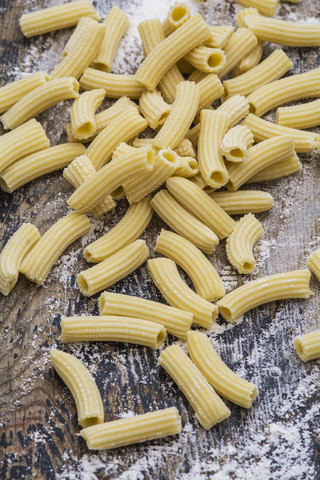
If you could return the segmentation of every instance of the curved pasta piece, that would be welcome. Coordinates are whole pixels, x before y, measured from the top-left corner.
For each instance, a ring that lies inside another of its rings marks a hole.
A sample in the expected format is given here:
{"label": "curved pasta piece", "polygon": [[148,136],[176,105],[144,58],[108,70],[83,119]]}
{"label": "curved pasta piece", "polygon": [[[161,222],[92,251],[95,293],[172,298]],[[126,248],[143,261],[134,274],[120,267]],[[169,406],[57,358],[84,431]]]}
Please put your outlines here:
{"label": "curved pasta piece", "polygon": [[267,276],[244,285],[234,290],[217,302],[219,313],[229,322],[233,321],[249,310],[263,304],[274,301],[286,299],[299,298],[306,299],[315,294],[309,289],[309,282],[311,274],[309,270],[304,269]]}
{"label": "curved pasta piece", "polygon": [[90,26],[92,22],[92,18],[88,16],[80,18],[80,19],[72,33],[72,34],[69,38],[68,42],[66,43],[62,52],[61,58],[63,58],[73,50],[77,47],[79,40],[82,38],[86,31]]}
{"label": "curved pasta piece", "polygon": [[231,235],[227,238],[226,249],[228,259],[233,266],[239,273],[248,274],[253,272],[255,265],[255,260],[253,254],[253,246],[264,233],[261,223],[250,213],[240,219],[237,223]]}
{"label": "curved pasta piece", "polygon": [[294,346],[297,353],[301,360],[305,362],[306,361],[312,360],[320,357],[320,330],[319,330],[294,338]]}
{"label": "curved pasta piece", "polygon": [[248,115],[249,111],[249,103],[246,97],[242,95],[236,94],[229,98],[217,108],[217,111],[222,112],[229,114],[229,123],[228,128],[232,127],[236,124],[242,119]]}
{"label": "curved pasta piece", "polygon": [[104,419],[104,412],[102,400],[99,391],[95,382],[87,368],[74,356],[64,352],[52,348],[50,352],[50,357],[55,370],[66,385],[70,391],[76,403],[78,418],[78,422],[83,428],[102,423]]}
{"label": "curved pasta piece", "polygon": [[309,269],[315,274],[319,281],[320,281],[320,249],[318,249],[309,256],[306,263]]}
{"label": "curved pasta piece", "polygon": [[179,157],[176,163],[175,176],[179,176],[183,177],[188,178],[195,176],[199,171],[199,167],[198,163],[195,158],[191,157]]}
{"label": "curved pasta piece", "polygon": [[233,69],[232,74],[234,76],[240,75],[245,73],[252,69],[259,64],[260,61],[263,54],[263,52],[264,42],[258,40],[257,46],[244,58],[241,61],[237,66]]}
{"label": "curved pasta piece", "polygon": [[87,68],[84,72],[80,80],[80,87],[85,90],[90,90],[103,88],[106,92],[106,96],[110,98],[119,98],[123,96],[126,96],[132,99],[139,99],[145,88],[136,80],[135,75],[128,75],[109,73],[100,71],[93,68]]}
{"label": "curved pasta piece", "polygon": [[209,26],[209,28],[211,32],[211,37],[204,42],[205,45],[214,48],[220,48],[224,49],[224,48],[229,41],[232,36],[234,32],[234,27],[230,25],[227,25],[223,26]]}
{"label": "curved pasta piece", "polygon": [[146,119],[148,123],[151,128],[155,129],[163,124],[166,120],[171,110],[171,105],[165,102],[160,92],[157,90],[151,91],[145,90],[142,94],[139,101],[140,108],[143,115]]}
{"label": "curved pasta piece", "polygon": [[259,10],[261,14],[272,17],[276,14],[276,11],[279,4],[279,0],[237,0],[237,4],[238,3],[245,7],[252,7],[256,9],[257,9],[257,14]]}
{"label": "curved pasta piece", "polygon": [[223,50],[219,48],[214,48],[203,45],[198,46],[184,56],[184,60],[193,66],[198,70],[202,72],[209,73],[218,73],[225,67],[226,63],[226,56]]}
{"label": "curved pasta piece", "polygon": [[11,292],[17,282],[19,273],[19,267],[22,261],[29,252],[40,239],[40,233],[36,227],[29,223],[24,223],[10,238],[4,247],[0,255],[0,292],[6,296]]}
{"label": "curved pasta piece", "polygon": [[221,144],[221,149],[222,153],[229,162],[238,163],[247,160],[248,156],[248,150],[254,142],[254,138],[253,134],[250,129],[243,125],[238,126],[234,127],[227,132],[224,137]]}
{"label": "curved pasta piece", "polygon": [[301,170],[302,166],[296,153],[295,152],[292,156],[284,160],[279,160],[275,163],[263,169],[248,179],[247,183],[249,184],[253,183],[273,180],[279,178],[290,175],[297,172]]}
{"label": "curved pasta piece", "polygon": [[284,126],[293,128],[302,129],[309,128],[320,125],[320,100],[315,100],[315,101],[291,107],[281,107],[277,109],[276,115],[277,123]]}
{"label": "curved pasta piece", "polygon": [[206,430],[208,430],[218,423],[229,417],[231,412],[209,384],[203,375],[179,346],[173,345],[162,351],[159,359],[159,363],[168,373],[188,400],[195,412],[197,419]]}
{"label": "curved pasta piece", "polygon": [[9,83],[0,88],[0,113],[4,112],[10,108],[19,100],[28,93],[38,87],[44,84],[50,80],[50,76],[45,72],[36,72],[20,79]]}
{"label": "curved pasta piece", "polygon": [[217,317],[217,306],[209,302],[191,290],[181,278],[176,265],[174,261],[164,258],[156,258],[148,261],[148,267],[151,275],[156,285],[167,302],[174,307],[193,313],[194,316],[193,321],[204,328],[210,328]]}
{"label": "curved pasta piece", "polygon": [[210,195],[213,200],[230,215],[234,215],[252,213],[257,213],[269,210],[273,207],[274,203],[272,196],[266,192],[254,190],[239,190],[241,191],[230,192],[226,191],[222,192],[215,192]]}
{"label": "curved pasta piece", "polygon": [[200,92],[200,96],[198,108],[196,114],[199,114],[203,108],[206,108],[217,99],[223,95],[224,89],[222,84],[218,76],[213,73],[207,75],[199,81],[195,81],[199,88]]}
{"label": "curved pasta piece", "polygon": [[228,43],[224,48],[225,53],[226,57],[226,63],[224,68],[218,74],[221,79],[228,73],[244,58],[256,47],[258,42],[256,37],[252,31],[247,28],[239,28],[232,36]]}
{"label": "curved pasta piece", "polygon": [[164,32],[165,36],[169,35],[178,28],[182,25],[188,20],[190,19],[191,15],[191,10],[189,6],[185,3],[181,2],[176,2],[169,10],[167,16],[162,25]]}
{"label": "curved pasta piece", "polygon": [[101,104],[104,98],[106,93],[104,89],[98,89],[82,93],[73,103],[71,109],[71,129],[73,137],[80,140],[89,138],[93,135],[96,129],[95,112]]}

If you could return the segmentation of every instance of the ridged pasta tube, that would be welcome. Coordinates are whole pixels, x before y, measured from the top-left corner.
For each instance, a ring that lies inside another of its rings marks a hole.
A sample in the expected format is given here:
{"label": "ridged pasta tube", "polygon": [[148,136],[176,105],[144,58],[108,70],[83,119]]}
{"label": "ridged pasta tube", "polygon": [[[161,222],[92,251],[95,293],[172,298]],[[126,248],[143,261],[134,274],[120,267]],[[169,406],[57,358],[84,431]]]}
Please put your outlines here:
{"label": "ridged pasta tube", "polygon": [[237,223],[198,186],[189,180],[181,177],[171,177],[166,182],[167,187],[172,196],[184,207],[190,212],[198,218],[211,229],[215,232],[219,239],[226,238],[231,233]]}
{"label": "ridged pasta tube", "polygon": [[224,296],[225,292],[224,284],[213,266],[197,247],[187,240],[180,236],[172,232],[162,229],[160,234],[157,238],[156,245],[154,250],[176,262],[182,269],[184,269],[192,281],[198,294],[199,295],[209,301],[214,301]]}
{"label": "ridged pasta tube", "polygon": [[200,172],[199,171],[196,175],[189,179],[191,180],[192,182],[208,194],[209,194],[215,191],[216,190],[206,184]]}
{"label": "ridged pasta tube", "polygon": [[148,261],[148,267],[154,282],[167,302],[174,307],[193,313],[193,322],[207,329],[211,327],[217,316],[218,310],[217,306],[213,304],[201,297],[192,290],[187,285],[182,279],[179,273],[175,262],[166,258],[156,258]]}
{"label": "ridged pasta tube", "polygon": [[176,163],[176,164],[175,176],[181,176],[187,178],[189,178],[195,176],[199,171],[199,167],[198,163],[195,158],[191,157],[179,157]]}
{"label": "ridged pasta tube", "polygon": [[144,240],[136,240],[136,241],[124,247],[103,261],[92,267],[81,272],[77,277],[77,283],[82,294],[86,296],[91,296],[109,287],[135,270],[146,261],[149,255],[149,250]]}
{"label": "ridged pasta tube", "polygon": [[205,253],[212,254],[219,240],[215,233],[193,215],[184,208],[165,190],[161,190],[152,198],[151,205],[156,212],[167,225],[180,235],[188,240]]}
{"label": "ridged pasta tube", "polygon": [[5,169],[24,156],[38,151],[50,147],[50,141],[40,123],[33,118],[12,131],[0,136],[0,172],[3,172]]}
{"label": "ridged pasta tube", "polygon": [[19,267],[23,259],[40,239],[40,233],[36,227],[29,223],[24,223],[19,228],[10,238],[4,247],[0,255],[0,292],[6,296],[11,292],[17,282],[19,274]]}
{"label": "ridged pasta tube", "polygon": [[295,152],[291,157],[289,157],[284,160],[279,160],[271,165],[261,170],[253,176],[248,179],[247,182],[249,184],[259,182],[268,181],[284,177],[297,172],[301,170],[301,164],[298,157]]}
{"label": "ridged pasta tube", "polygon": [[61,57],[63,58],[75,48],[77,48],[78,43],[79,41],[85,33],[87,29],[92,23],[92,18],[87,16],[86,17],[82,17],[77,24],[75,29],[74,29],[72,34],[69,38],[68,42],[65,44]]}
{"label": "ridged pasta tube", "polygon": [[95,382],[87,368],[74,356],[64,352],[55,349],[51,349],[50,356],[52,363],[56,371],[70,391],[76,403],[78,418],[78,422],[83,428],[102,423],[104,419],[104,412],[102,400],[99,391]]}
{"label": "ridged pasta tube", "polygon": [[198,70],[202,72],[209,73],[219,73],[225,67],[226,63],[226,56],[223,50],[219,48],[214,48],[208,47],[204,45],[200,45],[195,48],[184,56],[184,60],[191,64]]}
{"label": "ridged pasta tube", "polygon": [[244,408],[250,408],[258,393],[257,387],[252,383],[247,381],[236,374],[224,363],[212,345],[209,339],[206,335],[196,331],[189,331],[187,335],[188,343],[188,349],[191,359],[207,380],[218,393],[228,400]]}
{"label": "ridged pasta tube", "polygon": [[226,26],[209,26],[209,28],[211,32],[211,37],[204,42],[205,45],[214,48],[219,48],[223,49],[226,45],[232,36],[234,32],[234,30],[233,26],[229,25],[224,25]]}
{"label": "ridged pasta tube", "polygon": [[32,74],[18,80],[9,83],[0,88],[0,113],[4,112],[10,108],[20,99],[28,93],[38,87],[44,84],[50,80],[50,76],[44,72],[37,72]]}
{"label": "ridged pasta tube", "polygon": [[253,134],[250,129],[243,125],[239,125],[229,130],[224,137],[221,144],[221,149],[222,153],[226,159],[230,162],[237,163],[247,160],[248,156],[248,150],[254,142],[254,138]]}
{"label": "ridged pasta tube", "polygon": [[197,114],[199,114],[203,108],[207,108],[210,104],[218,98],[222,96],[224,91],[222,84],[218,76],[214,74],[208,74],[203,79],[198,82],[196,82],[200,90],[200,96],[199,103],[197,111]]}
{"label": "ridged pasta tube", "polygon": [[290,107],[282,107],[278,108],[276,113],[277,123],[284,126],[293,128],[302,129],[309,128],[320,125],[320,100],[314,101],[303,104]]}
{"label": "ridged pasta tube", "polygon": [[191,10],[189,6],[185,3],[181,2],[176,2],[169,10],[167,16],[162,25],[166,37],[186,22],[191,16]]}
{"label": "ridged pasta tube", "polygon": [[261,59],[263,52],[264,42],[263,42],[259,40],[256,47],[254,47],[246,57],[242,59],[240,63],[233,69],[232,74],[233,77],[243,74],[254,68],[254,67],[258,65]]}
{"label": "ridged pasta tube", "polygon": [[175,148],[174,150],[179,156],[184,157],[191,157],[196,158],[196,152],[194,147],[190,140],[186,139],[183,139]]}
{"label": "ridged pasta tube", "polygon": [[315,274],[319,281],[320,281],[320,249],[318,249],[318,250],[312,253],[308,258],[306,263],[307,265],[314,274]]}
{"label": "ridged pasta tube", "polygon": [[90,0],[80,0],[35,11],[30,13],[24,14],[20,17],[19,22],[22,31],[25,36],[29,37],[46,33],[60,29],[70,27],[77,24],[82,17],[90,17],[96,20],[100,20],[100,16],[92,4]]}
{"label": "ridged pasta tube", "polygon": [[222,112],[229,114],[229,123],[228,128],[231,128],[247,115],[248,115],[249,111],[249,103],[246,97],[240,94],[236,94],[226,100],[222,105],[217,108],[217,111]]}
{"label": "ridged pasta tube", "polygon": [[224,67],[218,74],[221,79],[228,73],[244,58],[256,47],[258,42],[256,37],[252,31],[247,28],[239,28],[233,35],[227,44],[224,49],[226,57],[226,63]]}
{"label": "ridged pasta tube", "polygon": [[136,80],[135,75],[127,75],[110,73],[97,70],[93,68],[87,68],[84,72],[80,80],[80,85],[82,89],[87,90],[98,89],[103,88],[106,92],[106,96],[110,98],[119,98],[123,96],[126,96],[132,99],[139,99],[145,88]]}
{"label": "ridged pasta tube", "polygon": [[237,2],[238,3],[245,7],[252,7],[259,10],[261,14],[272,17],[276,14],[276,11],[279,4],[279,0],[236,0]]}
{"label": "ridged pasta tube", "polygon": [[1,117],[2,122],[5,129],[13,129],[57,103],[72,98],[78,98],[79,85],[76,79],[71,77],[54,79],[36,88],[23,97],[5,113]]}
{"label": "ridged pasta tube", "polygon": [[320,357],[320,330],[319,330],[306,334],[305,334],[295,338],[294,341],[294,346],[297,353],[301,360],[305,362],[306,361],[312,360]]}
{"label": "ridged pasta tube", "polygon": [[147,197],[138,202],[131,205],[122,219],[118,223],[118,224],[97,240],[85,247],[83,254],[84,258],[89,262],[96,263],[100,262],[118,251],[125,246],[131,243],[140,237],[152,218],[153,210],[150,204],[151,197]]}
{"label": "ridged pasta tube", "polygon": [[144,414],[108,422],[103,424],[86,428],[80,431],[80,435],[87,441],[87,447],[91,450],[102,450],[115,448],[131,444],[164,437],[168,435],[175,435],[181,432],[181,420],[177,409],[174,407]]}
{"label": "ridged pasta tube", "polygon": [[139,101],[140,108],[143,115],[146,119],[148,123],[151,128],[155,129],[163,124],[167,118],[171,110],[171,105],[165,102],[161,94],[157,89],[152,92],[145,90],[142,94]]}
{"label": "ridged pasta tube", "polygon": [[224,191],[222,192],[215,192],[210,195],[213,200],[230,215],[239,215],[250,213],[257,213],[266,211],[272,208],[274,204],[272,196],[266,192],[254,190],[241,190],[233,192]]}
{"label": "ridged pasta tube", "polygon": [[194,410],[198,420],[205,429],[208,430],[218,423],[229,417],[231,412],[213,389],[200,371],[178,345],[173,345],[162,351],[159,359],[159,363],[168,373],[186,397]]}
{"label": "ridged pasta tube", "polygon": [[53,265],[67,247],[76,240],[89,231],[91,225],[87,216],[76,212],[72,212],[58,221],[51,227],[47,231],[36,244],[30,252],[24,259],[21,264],[19,270],[22,273],[30,280],[40,285],[44,283]]}
{"label": "ridged pasta tube", "polygon": [[98,89],[82,93],[73,103],[71,109],[71,128],[73,137],[80,140],[87,139],[93,135],[96,129],[95,112],[101,104],[104,98],[106,93],[104,89]]}
{"label": "ridged pasta tube", "polygon": [[311,274],[309,270],[304,269],[267,276],[246,284],[234,290],[217,302],[219,313],[229,322],[234,321],[246,312],[258,306],[269,302],[286,299],[300,298],[307,299],[314,294],[309,287],[309,283]]}
{"label": "ridged pasta tube", "polygon": [[164,326],[168,333],[186,340],[187,332],[191,327],[193,319],[193,314],[161,303],[133,296],[108,292],[103,292],[99,298],[99,307],[100,315],[113,315],[126,316],[143,319],[158,323]]}
{"label": "ridged pasta tube", "polygon": [[122,342],[143,345],[154,349],[160,347],[166,338],[166,329],[157,323],[141,319],[124,316],[116,316],[107,315],[103,316],[84,316],[62,317],[61,322],[61,334],[59,338],[60,342],[74,342],[91,341],[114,342]]}
{"label": "ridged pasta tube", "polygon": [[237,223],[233,231],[227,239],[226,248],[227,256],[229,261],[238,272],[244,274],[248,274],[253,272],[255,265],[255,261],[253,253],[253,247],[257,241],[264,233],[261,223],[250,213],[242,217]]}

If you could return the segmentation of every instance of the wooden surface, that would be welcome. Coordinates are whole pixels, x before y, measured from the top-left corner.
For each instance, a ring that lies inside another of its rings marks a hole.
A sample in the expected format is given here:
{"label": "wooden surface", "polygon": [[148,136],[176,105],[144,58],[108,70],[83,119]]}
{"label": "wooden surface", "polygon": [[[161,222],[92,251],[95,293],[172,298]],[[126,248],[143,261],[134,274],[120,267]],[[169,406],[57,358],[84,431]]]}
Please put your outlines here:
{"label": "wooden surface", "polygon": [[[228,403],[232,413],[230,418],[207,432],[202,429],[185,399],[164,371],[157,365],[158,351],[121,344],[99,344],[63,345],[58,342],[60,315],[97,314],[97,295],[88,299],[80,294],[75,281],[76,274],[88,266],[82,257],[83,247],[115,225],[128,208],[123,200],[114,211],[93,222],[92,231],[69,247],[53,268],[44,286],[38,287],[21,276],[15,288],[7,298],[1,297],[0,410],[2,425],[0,463],[2,479],[187,479],[320,479],[319,424],[319,360],[303,364],[295,354],[292,343],[295,336],[319,328],[319,284],[313,276],[311,284],[315,296],[308,300],[277,302],[252,310],[235,324],[226,324],[220,319],[210,332],[210,337],[227,364],[237,372],[258,385],[259,395],[250,412]],[[266,233],[256,249],[257,266],[251,280],[265,275],[305,267],[306,256],[320,245],[320,195],[319,190],[320,152],[300,155],[303,171],[287,178],[263,184],[262,189],[274,195],[275,207],[269,212],[258,214]],[[76,355],[92,372],[103,398],[107,420],[175,405],[182,415],[183,431],[180,436],[114,450],[109,452],[89,452],[80,436],[74,401],[66,388],[50,366],[49,350],[54,345]],[[18,27],[18,19],[23,10],[57,4],[54,0],[41,1],[1,0],[0,5],[0,31],[1,85],[28,72],[57,64],[61,50],[71,31],[67,30],[25,40]],[[24,220],[34,223],[42,234],[57,220],[68,212],[66,201],[73,190],[58,171],[23,187],[11,195],[0,191],[1,222],[0,231],[1,248]],[[144,266],[112,287],[110,291],[133,294],[162,301]],[[64,142],[63,126],[68,120],[70,102],[65,102],[38,116],[53,144]],[[235,19],[235,8],[231,1],[211,1],[193,5],[194,10],[199,10],[209,22],[223,24]],[[221,242],[212,258],[229,290],[248,281],[248,277],[237,275],[228,264],[225,253],[225,243]],[[279,13],[282,18],[319,18],[320,2],[313,0],[303,0],[300,4],[283,3]],[[294,72],[302,72],[319,65],[319,49],[296,50],[284,48],[294,62]],[[98,1],[101,14],[105,14],[111,5],[118,4],[129,13],[137,14],[143,2],[139,0],[116,2]],[[155,216],[143,236],[152,250],[163,223]],[[122,73],[135,68],[131,58],[142,58],[138,43],[129,53],[123,64]],[[157,2],[145,2],[147,12],[157,15]],[[266,54],[274,48],[268,45]],[[176,342],[172,336],[167,343]]]}

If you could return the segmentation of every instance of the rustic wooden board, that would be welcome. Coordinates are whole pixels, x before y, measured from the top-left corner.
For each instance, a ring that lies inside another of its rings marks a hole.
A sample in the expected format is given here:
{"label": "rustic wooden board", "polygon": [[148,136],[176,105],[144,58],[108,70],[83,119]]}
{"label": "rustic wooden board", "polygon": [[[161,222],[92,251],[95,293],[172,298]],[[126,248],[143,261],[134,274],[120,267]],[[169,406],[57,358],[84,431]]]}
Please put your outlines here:
{"label": "rustic wooden board", "polygon": [[[80,294],[75,281],[76,274],[88,266],[82,258],[83,247],[116,224],[125,212],[128,205],[122,200],[115,210],[93,224],[92,231],[69,248],[55,265],[43,287],[38,287],[22,277],[9,297],[1,298],[0,409],[2,426],[0,468],[3,479],[188,479],[320,479],[319,422],[319,361],[302,364],[295,354],[292,343],[294,336],[319,328],[319,284],[313,276],[311,286],[316,295],[307,301],[276,302],[251,311],[235,324],[229,326],[221,320],[211,330],[210,337],[229,366],[259,386],[259,397],[250,411],[228,404],[232,412],[231,417],[207,432],[200,427],[189,405],[165,372],[157,366],[158,351],[126,345],[102,344],[62,345],[58,340],[60,315],[97,314],[97,295],[87,300]],[[49,352],[52,345],[73,353],[87,365],[95,378],[103,398],[107,420],[175,405],[180,410],[184,430],[180,436],[100,453],[89,452],[79,435],[74,399],[50,366]],[[266,233],[257,250],[257,267],[250,279],[297,268],[304,268],[306,256],[320,245],[320,196],[319,191],[320,153],[301,155],[303,171],[291,177],[263,184],[262,188],[274,195],[275,205],[272,211],[258,215]],[[17,1],[1,0],[0,5],[0,85],[19,77],[20,73],[55,65],[71,29],[27,40],[22,37],[17,21],[23,11],[56,4],[55,0]],[[0,238],[2,247],[22,222],[31,221],[43,232],[68,212],[66,201],[73,189],[58,172],[32,182],[11,195],[0,191]],[[110,291],[133,294],[162,301],[144,266],[112,287]],[[70,102],[65,102],[40,115],[40,120],[55,145],[66,140],[62,127],[68,120]],[[191,6],[200,11],[209,22],[220,24],[234,22],[236,6],[230,1],[212,0]],[[102,15],[115,3],[131,14],[145,16],[164,15],[166,3],[137,0],[116,2],[105,0],[97,2]],[[282,3],[280,17],[290,19],[319,18],[320,2],[312,0],[304,0],[299,4]],[[231,270],[225,255],[225,245],[222,241],[212,258],[229,290],[249,280]],[[296,50],[285,48],[294,62],[295,74],[319,65],[319,49]],[[117,61],[123,71],[134,71],[136,61],[141,61],[138,41],[134,47],[121,46],[127,53]],[[154,218],[143,236],[152,251],[157,234],[164,225],[158,218]],[[273,48],[267,46],[266,54]]]}

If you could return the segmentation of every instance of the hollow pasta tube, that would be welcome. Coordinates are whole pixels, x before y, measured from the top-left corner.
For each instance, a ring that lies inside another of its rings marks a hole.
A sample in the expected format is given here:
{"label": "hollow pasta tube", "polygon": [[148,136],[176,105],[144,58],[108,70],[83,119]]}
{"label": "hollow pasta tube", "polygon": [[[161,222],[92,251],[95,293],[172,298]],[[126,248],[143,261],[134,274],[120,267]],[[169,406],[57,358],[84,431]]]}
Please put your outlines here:
{"label": "hollow pasta tube", "polygon": [[191,157],[196,158],[196,152],[194,147],[190,140],[186,139],[183,139],[175,148],[174,150],[179,156],[184,157]]}
{"label": "hollow pasta tube", "polygon": [[279,4],[279,0],[236,0],[237,2],[238,3],[245,7],[252,7],[260,11],[261,14],[272,17],[276,14],[276,11]]}
{"label": "hollow pasta tube", "polygon": [[226,63],[226,56],[223,50],[219,48],[214,48],[208,47],[204,45],[200,45],[195,48],[184,56],[184,60],[186,61],[198,70],[202,72],[209,73],[219,73],[225,67]]}
{"label": "hollow pasta tube", "polygon": [[[264,41],[258,40],[257,46],[251,50],[249,54],[241,60],[239,64],[233,69],[232,74],[233,77],[240,75],[255,67],[260,61],[263,51]],[[236,21],[238,28],[243,27],[247,27],[244,20],[247,15],[255,14],[259,14],[259,12],[256,8],[248,7],[250,8],[245,8],[239,12],[236,16]]]}
{"label": "hollow pasta tube", "polygon": [[195,158],[191,157],[180,157],[180,155],[176,163],[175,177],[176,176],[181,176],[187,178],[193,177],[194,176],[199,172],[199,168],[198,163]]}
{"label": "hollow pasta tube", "polygon": [[313,332],[299,336],[294,339],[294,346],[297,353],[301,360],[305,362],[311,360],[316,359],[320,357],[320,330],[318,330]]}
{"label": "hollow pasta tube", "polygon": [[258,42],[256,37],[252,31],[247,28],[239,28],[232,36],[228,43],[224,48],[225,53],[226,57],[226,63],[224,67],[218,74],[221,79],[228,73],[244,58],[256,47]]}
{"label": "hollow pasta tube", "polygon": [[221,144],[221,149],[222,153],[226,159],[230,162],[237,163],[242,162],[247,160],[248,156],[248,150],[254,142],[254,138],[253,134],[250,129],[243,125],[239,125],[229,130],[224,137]]}
{"label": "hollow pasta tube", "polygon": [[222,105],[217,108],[217,111],[222,112],[229,114],[229,123],[228,128],[232,128],[236,124],[242,119],[248,115],[249,111],[249,102],[245,96],[238,94],[236,94],[226,100]]}
{"label": "hollow pasta tube", "polygon": [[151,128],[155,129],[163,124],[167,118],[171,110],[171,105],[165,102],[159,90],[155,90],[152,92],[145,90],[142,94],[139,101],[140,108],[143,115],[146,119],[148,123]]}
{"label": "hollow pasta tube", "polygon": [[93,135],[96,129],[95,112],[101,104],[105,96],[105,90],[101,89],[98,89],[82,93],[73,103],[71,109],[71,128],[73,137],[80,140],[83,140],[87,139]]}
{"label": "hollow pasta tube", "polygon": [[314,101],[303,104],[290,107],[282,107],[278,108],[276,113],[277,123],[284,126],[293,128],[302,129],[309,128],[320,125],[320,100],[316,100]]}
{"label": "hollow pasta tube", "polygon": [[191,15],[191,10],[189,6],[185,3],[181,2],[177,2],[172,6],[170,8],[168,14],[162,25],[166,37],[182,25],[188,20],[190,19]]}
{"label": "hollow pasta tube", "polygon": [[271,165],[262,169],[253,176],[248,179],[247,182],[249,184],[259,182],[268,181],[287,176],[297,172],[301,170],[301,164],[299,158],[295,152],[294,152],[292,156],[287,158],[284,160],[279,160]]}
{"label": "hollow pasta tube", "polygon": [[79,41],[85,33],[92,23],[92,18],[87,16],[80,18],[80,19],[75,28],[67,43],[65,44],[61,57],[63,58],[75,48],[77,47]]}
{"label": "hollow pasta tube", "polygon": [[318,249],[309,256],[306,263],[307,263],[308,268],[315,274],[319,281],[320,281],[320,249]]}
{"label": "hollow pasta tube", "polygon": [[80,80],[80,87],[85,90],[90,90],[103,88],[106,92],[106,96],[110,98],[121,98],[122,96],[126,96],[132,99],[139,99],[145,88],[136,80],[135,75],[131,75],[117,74],[100,71],[93,68],[86,68]]}
{"label": "hollow pasta tube", "polygon": [[18,80],[9,83],[0,88],[0,113],[4,112],[10,108],[20,99],[28,93],[38,87],[44,84],[50,80],[50,76],[44,72],[37,72],[32,74]]}
{"label": "hollow pasta tube", "polygon": [[235,215],[251,213],[257,213],[269,210],[273,207],[274,203],[272,196],[266,192],[254,190],[241,190],[233,192],[224,191],[222,192],[215,192],[210,195],[213,200],[230,215]]}
{"label": "hollow pasta tube", "polygon": [[222,96],[224,91],[222,84],[218,76],[214,74],[209,74],[202,79],[198,82],[196,82],[199,88],[200,92],[200,96],[198,108],[196,114],[199,114],[203,108],[207,108],[210,104],[218,98]]}
{"label": "hollow pasta tube", "polygon": [[214,48],[219,48],[223,49],[226,45],[232,36],[234,32],[234,27],[230,25],[226,25],[224,26],[209,26],[209,28],[211,32],[211,37],[204,42],[205,45]]}

